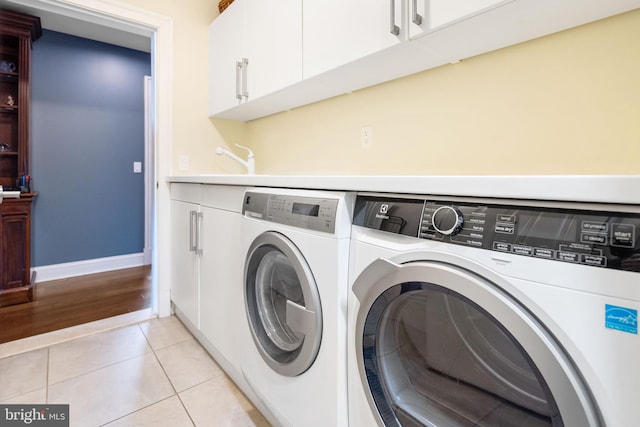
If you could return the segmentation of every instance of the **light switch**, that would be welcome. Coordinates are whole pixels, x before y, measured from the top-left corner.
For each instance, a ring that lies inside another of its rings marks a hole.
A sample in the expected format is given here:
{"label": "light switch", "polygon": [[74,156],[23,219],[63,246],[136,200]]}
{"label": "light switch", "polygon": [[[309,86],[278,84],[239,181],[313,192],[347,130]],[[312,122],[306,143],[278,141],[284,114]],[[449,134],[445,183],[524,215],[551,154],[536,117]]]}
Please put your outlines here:
{"label": "light switch", "polygon": [[189,170],[189,156],[187,155],[180,155],[179,158],[179,170],[181,171],[185,171]]}
{"label": "light switch", "polygon": [[141,173],[142,171],[142,163],[140,162],[133,162],[133,172],[136,173]]}

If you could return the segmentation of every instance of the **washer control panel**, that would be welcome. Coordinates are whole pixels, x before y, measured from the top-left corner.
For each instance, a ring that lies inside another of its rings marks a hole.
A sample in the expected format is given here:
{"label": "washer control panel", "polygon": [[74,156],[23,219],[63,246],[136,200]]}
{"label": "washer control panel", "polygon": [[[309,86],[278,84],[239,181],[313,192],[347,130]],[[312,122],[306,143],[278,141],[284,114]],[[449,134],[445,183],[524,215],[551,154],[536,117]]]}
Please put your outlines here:
{"label": "washer control panel", "polygon": [[591,266],[640,272],[640,213],[619,212],[541,207],[420,199],[406,199],[375,196],[357,195],[353,224],[361,226],[425,239],[518,255]]}
{"label": "washer control panel", "polygon": [[338,203],[338,198],[320,198],[252,192],[245,192],[242,212],[245,216],[316,231],[331,233],[335,232]]}

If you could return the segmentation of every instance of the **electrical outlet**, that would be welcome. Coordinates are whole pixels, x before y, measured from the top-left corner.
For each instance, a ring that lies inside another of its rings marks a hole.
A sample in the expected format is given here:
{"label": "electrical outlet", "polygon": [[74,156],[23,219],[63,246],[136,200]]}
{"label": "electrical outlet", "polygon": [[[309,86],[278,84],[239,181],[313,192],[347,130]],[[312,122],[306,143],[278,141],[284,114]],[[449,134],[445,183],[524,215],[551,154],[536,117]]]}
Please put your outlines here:
{"label": "electrical outlet", "polygon": [[372,134],[372,127],[368,126],[361,128],[361,145],[363,148],[367,148],[371,146],[372,142],[373,135]]}
{"label": "electrical outlet", "polygon": [[189,156],[187,155],[183,155],[179,156],[179,170],[182,171],[188,171],[189,169]]}

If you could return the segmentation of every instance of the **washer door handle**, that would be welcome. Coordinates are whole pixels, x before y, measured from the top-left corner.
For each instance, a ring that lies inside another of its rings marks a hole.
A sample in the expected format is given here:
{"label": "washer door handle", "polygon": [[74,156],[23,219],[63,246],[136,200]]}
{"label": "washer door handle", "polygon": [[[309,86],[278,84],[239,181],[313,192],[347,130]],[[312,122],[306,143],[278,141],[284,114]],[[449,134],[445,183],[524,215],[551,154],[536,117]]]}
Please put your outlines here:
{"label": "washer door handle", "polygon": [[316,313],[290,300],[286,300],[286,323],[294,332],[299,333],[305,336],[312,335],[316,329],[317,326]]}
{"label": "washer door handle", "polygon": [[381,278],[391,274],[395,274],[402,266],[390,260],[381,257],[368,266],[360,275],[352,286],[352,290],[361,304],[373,295],[376,295],[377,290],[372,288],[372,283],[377,283]]}

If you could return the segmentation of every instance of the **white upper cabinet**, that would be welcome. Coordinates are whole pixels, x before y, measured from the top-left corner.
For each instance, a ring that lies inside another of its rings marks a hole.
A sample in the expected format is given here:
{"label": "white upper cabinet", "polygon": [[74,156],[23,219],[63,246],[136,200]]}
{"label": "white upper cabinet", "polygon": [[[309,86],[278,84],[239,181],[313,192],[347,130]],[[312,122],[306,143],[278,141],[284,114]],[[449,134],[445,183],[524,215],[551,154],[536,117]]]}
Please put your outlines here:
{"label": "white upper cabinet", "polygon": [[496,7],[510,2],[515,0],[407,0],[406,4],[409,29],[409,37],[414,38],[444,26],[450,25],[456,22],[480,13],[486,12]]}
{"label": "white upper cabinet", "polygon": [[240,74],[241,70],[237,66],[237,62],[242,61],[244,53],[244,1],[234,1],[209,27],[209,115],[213,115],[238,105],[242,100],[240,92],[241,88]]}
{"label": "white upper cabinet", "polygon": [[387,81],[587,23],[640,7],[640,0],[586,1],[580,0],[278,0],[267,2],[263,0],[237,0],[210,25],[210,116],[245,121],[265,116]]}
{"label": "white upper cabinet", "polygon": [[415,38],[443,26],[449,25],[473,15],[484,12],[513,0],[326,0],[322,1],[305,1],[303,11],[303,34],[304,44],[303,57],[304,79],[309,78],[392,47],[411,38]]}
{"label": "white upper cabinet", "polygon": [[246,57],[249,61],[247,73],[248,93],[249,99],[256,99],[296,83],[302,79],[302,0],[245,0],[247,5],[245,11],[245,47]]}
{"label": "white upper cabinet", "polygon": [[303,32],[304,46],[303,57],[304,79],[309,78],[380,51],[397,44],[406,38],[406,27],[403,23],[403,3],[407,0],[331,0],[315,1],[311,0],[304,3],[303,18]]}
{"label": "white upper cabinet", "polygon": [[277,0],[266,2],[262,0],[236,0],[209,26],[209,66],[210,70],[209,99],[209,115],[214,116],[292,85],[302,79],[302,0]]}

